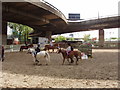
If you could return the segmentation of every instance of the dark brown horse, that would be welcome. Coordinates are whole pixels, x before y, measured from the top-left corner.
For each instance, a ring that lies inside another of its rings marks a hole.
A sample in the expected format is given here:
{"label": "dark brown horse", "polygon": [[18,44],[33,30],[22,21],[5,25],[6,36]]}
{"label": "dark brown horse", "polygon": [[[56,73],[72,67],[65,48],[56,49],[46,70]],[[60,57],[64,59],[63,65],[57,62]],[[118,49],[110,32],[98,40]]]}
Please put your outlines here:
{"label": "dark brown horse", "polygon": [[54,44],[53,46],[49,45],[45,45],[45,46],[44,50],[48,50],[48,52],[51,48],[53,53],[55,51],[53,50],[58,48],[58,44]]}
{"label": "dark brown horse", "polygon": [[[68,63],[70,58],[71,59],[71,63],[73,63],[74,61],[73,62],[73,57],[77,58],[76,59],[76,65],[78,65],[78,60],[81,59],[81,52],[79,51],[71,51],[67,56],[67,51],[62,49],[60,49],[59,48],[58,53],[62,53],[63,59],[63,61],[62,66],[64,63],[66,58],[68,61]],[[70,64],[70,63],[69,63],[69,64]]]}
{"label": "dark brown horse", "polygon": [[25,46],[21,46],[20,49],[20,51],[23,51],[23,49],[26,49],[34,47],[33,46],[33,44],[32,44]]}

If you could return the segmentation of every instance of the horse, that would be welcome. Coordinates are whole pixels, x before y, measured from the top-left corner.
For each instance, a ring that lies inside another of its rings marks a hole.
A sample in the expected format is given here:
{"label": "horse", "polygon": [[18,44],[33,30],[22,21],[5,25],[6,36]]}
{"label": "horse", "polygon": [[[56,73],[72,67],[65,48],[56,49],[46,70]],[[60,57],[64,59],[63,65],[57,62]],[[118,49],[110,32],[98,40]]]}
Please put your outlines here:
{"label": "horse", "polygon": [[71,63],[75,62],[73,61],[73,57],[77,58],[76,59],[76,65],[78,65],[78,59],[81,59],[81,52],[79,51],[70,51],[70,52],[67,56],[67,51],[63,49],[58,49],[58,53],[62,53],[63,59],[63,61],[62,66],[64,63],[66,58],[70,65],[69,58],[71,59]]}
{"label": "horse", "polygon": [[26,49],[34,47],[33,46],[33,44],[31,44],[27,46],[22,46],[20,47],[20,51],[23,51],[23,49]]}
{"label": "horse", "polygon": [[35,56],[36,51],[34,50],[36,49],[30,48],[28,49],[28,53],[31,53],[34,59],[33,61],[35,62],[35,65],[43,65],[39,63],[40,61],[40,59],[45,59],[46,60],[46,64],[47,66],[50,61],[50,56],[48,52],[46,51],[42,51],[38,52]]}
{"label": "horse", "polygon": [[49,45],[45,45],[44,51],[45,49],[45,51],[48,50],[48,52],[51,48],[53,53],[55,51],[53,50],[58,48],[58,45],[56,44],[52,45],[54,46]]}

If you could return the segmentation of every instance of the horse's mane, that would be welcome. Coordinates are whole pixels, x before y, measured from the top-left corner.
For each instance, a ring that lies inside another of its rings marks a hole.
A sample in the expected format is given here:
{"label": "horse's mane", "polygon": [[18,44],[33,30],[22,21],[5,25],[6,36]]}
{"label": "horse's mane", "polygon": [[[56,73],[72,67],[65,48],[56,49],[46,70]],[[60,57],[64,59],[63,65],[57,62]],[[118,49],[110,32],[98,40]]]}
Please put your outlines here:
{"label": "horse's mane", "polygon": [[65,49],[61,49],[61,52],[66,53],[67,51]]}

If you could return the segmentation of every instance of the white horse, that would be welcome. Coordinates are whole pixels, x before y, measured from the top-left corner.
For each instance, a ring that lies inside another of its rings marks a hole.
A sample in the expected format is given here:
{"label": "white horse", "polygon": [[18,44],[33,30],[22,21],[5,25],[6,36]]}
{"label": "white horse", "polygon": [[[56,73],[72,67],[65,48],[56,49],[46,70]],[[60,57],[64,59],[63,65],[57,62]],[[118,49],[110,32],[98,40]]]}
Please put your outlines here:
{"label": "white horse", "polygon": [[36,52],[34,48],[29,48],[28,51],[28,53],[31,53],[34,59],[35,64],[38,65],[38,64],[41,65],[39,62],[40,62],[40,59],[45,59],[46,60],[46,64],[47,66],[50,61],[50,56],[48,52],[46,51],[41,51],[36,54],[36,58],[35,55]]}

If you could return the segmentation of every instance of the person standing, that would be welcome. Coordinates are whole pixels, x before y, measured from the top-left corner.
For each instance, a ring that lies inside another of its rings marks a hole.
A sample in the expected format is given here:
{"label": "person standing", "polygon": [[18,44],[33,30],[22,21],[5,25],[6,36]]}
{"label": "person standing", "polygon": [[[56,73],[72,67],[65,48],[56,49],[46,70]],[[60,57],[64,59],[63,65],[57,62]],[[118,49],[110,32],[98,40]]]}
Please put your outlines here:
{"label": "person standing", "polygon": [[1,59],[3,63],[4,59],[4,48],[3,44],[1,48],[0,46],[1,50],[2,48],[1,53]]}

